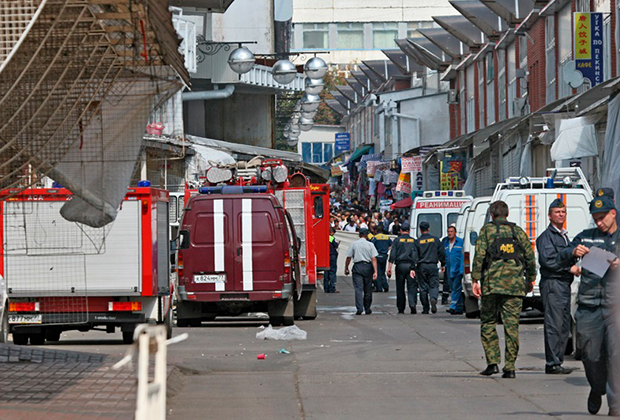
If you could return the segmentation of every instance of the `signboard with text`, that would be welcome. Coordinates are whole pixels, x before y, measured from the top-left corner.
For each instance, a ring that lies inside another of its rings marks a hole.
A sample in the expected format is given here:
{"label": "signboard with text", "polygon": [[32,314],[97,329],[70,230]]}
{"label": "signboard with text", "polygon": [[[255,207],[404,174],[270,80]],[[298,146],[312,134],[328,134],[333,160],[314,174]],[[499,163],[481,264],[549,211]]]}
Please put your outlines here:
{"label": "signboard with text", "polygon": [[335,149],[336,153],[344,152],[350,150],[350,133],[346,132],[348,133],[336,133],[335,136]]}
{"label": "signboard with text", "polygon": [[422,156],[415,156],[413,157],[405,157],[401,158],[402,172],[406,172],[413,173],[422,171]]}
{"label": "signboard with text", "polygon": [[582,73],[583,77],[589,80],[592,87],[595,86],[603,81],[603,13],[576,12],[574,15],[574,41],[575,61],[576,69]]}

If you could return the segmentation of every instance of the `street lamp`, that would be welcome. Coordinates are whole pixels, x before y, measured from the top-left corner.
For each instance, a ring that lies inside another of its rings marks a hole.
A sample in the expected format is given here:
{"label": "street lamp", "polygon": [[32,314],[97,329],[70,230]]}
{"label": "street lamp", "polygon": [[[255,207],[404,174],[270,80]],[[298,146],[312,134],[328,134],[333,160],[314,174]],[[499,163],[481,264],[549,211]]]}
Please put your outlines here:
{"label": "street lamp", "polygon": [[308,112],[316,111],[318,109],[321,100],[319,96],[305,93],[302,97],[301,100],[301,107],[303,111]]}
{"label": "street lamp", "polygon": [[312,94],[317,95],[323,90],[324,86],[324,84],[322,78],[314,79],[306,76],[305,81],[305,92],[309,94]]}
{"label": "street lamp", "polygon": [[228,63],[230,67],[235,73],[239,74],[243,74],[249,72],[253,67],[255,63],[255,56],[248,48],[241,46],[231,52],[228,59]]}
{"label": "street lamp", "polygon": [[307,61],[304,66],[304,69],[307,76],[312,79],[320,79],[324,77],[328,69],[327,65],[324,60],[318,57],[314,57]]}
{"label": "street lamp", "polygon": [[272,69],[273,78],[277,83],[286,85],[291,83],[295,78],[297,74],[297,69],[295,65],[291,61],[283,59],[276,62]]}
{"label": "street lamp", "polygon": [[314,121],[311,119],[303,118],[302,116],[299,121],[299,127],[301,131],[309,131],[312,127],[314,125]]}
{"label": "street lamp", "polygon": [[299,114],[301,118],[312,119],[316,116],[317,112],[318,111],[314,111],[308,112],[303,111]]}

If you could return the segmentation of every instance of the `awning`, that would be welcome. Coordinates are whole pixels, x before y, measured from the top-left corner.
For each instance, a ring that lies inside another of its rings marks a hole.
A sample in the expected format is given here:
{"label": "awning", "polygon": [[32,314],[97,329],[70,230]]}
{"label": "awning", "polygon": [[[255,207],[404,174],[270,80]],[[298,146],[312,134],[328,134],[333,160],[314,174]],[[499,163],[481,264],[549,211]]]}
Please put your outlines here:
{"label": "awning", "polygon": [[230,153],[243,154],[251,156],[261,156],[295,162],[300,162],[302,159],[300,154],[296,153],[256,146],[246,144],[234,143],[189,135],[186,135],[187,139],[191,142],[195,144],[209,147],[225,151]]}
{"label": "awning", "polygon": [[343,165],[348,165],[359,159],[364,155],[369,153],[373,148],[373,146],[367,145],[361,147],[354,151],[347,161]]}
{"label": "awning", "polygon": [[405,199],[398,201],[394,203],[390,206],[392,210],[399,208],[411,208],[413,204],[412,198],[410,197],[405,198]]}

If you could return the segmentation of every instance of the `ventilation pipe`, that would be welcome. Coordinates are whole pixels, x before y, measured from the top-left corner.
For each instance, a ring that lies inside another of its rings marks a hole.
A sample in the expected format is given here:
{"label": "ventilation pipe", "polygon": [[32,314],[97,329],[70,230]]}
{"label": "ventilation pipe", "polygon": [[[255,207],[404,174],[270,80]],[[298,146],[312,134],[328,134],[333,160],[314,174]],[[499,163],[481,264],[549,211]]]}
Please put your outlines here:
{"label": "ventilation pipe", "polygon": [[224,88],[215,90],[200,91],[192,92],[183,92],[182,97],[182,101],[188,101],[203,100],[201,101],[210,100],[225,99],[230,97],[234,93],[235,89],[235,85],[231,84],[227,84]]}

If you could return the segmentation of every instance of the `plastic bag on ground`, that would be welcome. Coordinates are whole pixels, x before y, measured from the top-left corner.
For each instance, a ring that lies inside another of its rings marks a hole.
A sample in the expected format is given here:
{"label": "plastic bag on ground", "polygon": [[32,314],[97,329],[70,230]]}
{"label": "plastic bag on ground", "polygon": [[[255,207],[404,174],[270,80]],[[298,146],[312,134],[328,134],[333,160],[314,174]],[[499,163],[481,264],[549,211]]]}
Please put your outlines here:
{"label": "plastic bag on ground", "polygon": [[274,329],[270,324],[268,327],[256,333],[256,339],[269,340],[283,340],[287,341],[292,340],[307,340],[307,332],[298,328],[297,326],[290,326],[279,329]]}

